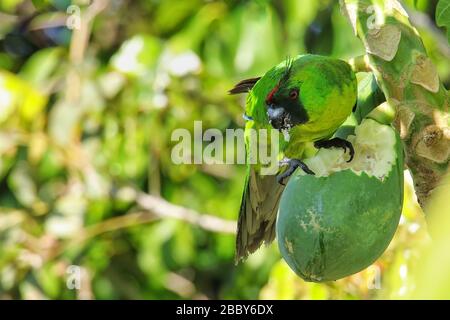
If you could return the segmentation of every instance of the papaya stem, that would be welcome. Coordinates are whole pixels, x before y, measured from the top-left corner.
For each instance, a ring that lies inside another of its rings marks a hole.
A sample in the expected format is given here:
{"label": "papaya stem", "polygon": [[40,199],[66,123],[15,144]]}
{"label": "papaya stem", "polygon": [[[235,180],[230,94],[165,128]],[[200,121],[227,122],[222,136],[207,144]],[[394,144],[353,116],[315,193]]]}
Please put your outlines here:
{"label": "papaya stem", "polygon": [[348,62],[352,69],[355,73],[360,72],[369,72],[371,71],[369,62],[369,58],[368,55],[362,55],[349,59],[349,61]]}

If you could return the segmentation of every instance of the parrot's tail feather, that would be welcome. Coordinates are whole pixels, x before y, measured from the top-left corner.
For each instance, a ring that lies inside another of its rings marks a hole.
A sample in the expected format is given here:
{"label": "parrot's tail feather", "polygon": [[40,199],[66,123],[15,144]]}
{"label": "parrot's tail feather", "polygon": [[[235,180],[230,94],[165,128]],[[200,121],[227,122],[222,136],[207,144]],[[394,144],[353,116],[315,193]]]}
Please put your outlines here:
{"label": "parrot's tail feather", "polygon": [[246,93],[251,90],[256,83],[261,77],[255,77],[257,78],[252,78],[243,80],[238,83],[230,90],[229,89],[229,94],[233,94]]}
{"label": "parrot's tail feather", "polygon": [[248,255],[254,252],[264,243],[268,245],[275,239],[275,224],[279,202],[284,186],[277,183],[276,176],[262,176],[255,172],[251,167],[245,185],[240,208],[237,233],[235,262],[236,264],[241,260],[245,259]]}

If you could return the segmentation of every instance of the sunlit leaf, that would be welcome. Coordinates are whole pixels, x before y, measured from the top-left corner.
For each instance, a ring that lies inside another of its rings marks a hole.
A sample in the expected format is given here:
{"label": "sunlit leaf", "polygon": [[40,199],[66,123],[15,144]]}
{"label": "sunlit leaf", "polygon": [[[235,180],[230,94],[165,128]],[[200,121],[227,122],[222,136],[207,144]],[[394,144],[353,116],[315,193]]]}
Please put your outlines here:
{"label": "sunlit leaf", "polygon": [[10,73],[4,71],[0,71],[0,122],[8,118],[14,111],[18,111],[19,114],[24,120],[29,121],[33,120],[43,109],[47,103],[47,97],[28,83],[16,76]]}
{"label": "sunlit leaf", "polygon": [[142,74],[149,70],[150,67],[154,66],[161,50],[161,45],[158,39],[148,35],[136,35],[124,42],[119,50],[112,58],[112,66],[117,70],[126,74],[137,76]]}

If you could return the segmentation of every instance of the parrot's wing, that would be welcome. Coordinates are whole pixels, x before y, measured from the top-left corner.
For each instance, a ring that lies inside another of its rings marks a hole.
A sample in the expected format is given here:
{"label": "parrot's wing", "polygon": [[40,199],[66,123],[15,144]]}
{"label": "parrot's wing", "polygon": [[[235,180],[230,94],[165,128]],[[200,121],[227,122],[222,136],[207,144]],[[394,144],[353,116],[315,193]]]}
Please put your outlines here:
{"label": "parrot's wing", "polygon": [[275,237],[275,224],[280,197],[283,190],[284,186],[278,183],[275,175],[261,175],[256,172],[252,166],[250,166],[246,181],[242,198],[238,222],[236,245],[236,254],[235,259],[236,263],[245,258],[259,248],[264,241],[266,245],[271,243]]}
{"label": "parrot's wing", "polygon": [[230,90],[229,89],[229,94],[247,93],[247,92],[251,90],[256,83],[261,77],[255,77],[257,78],[252,78],[243,80],[238,83]]}

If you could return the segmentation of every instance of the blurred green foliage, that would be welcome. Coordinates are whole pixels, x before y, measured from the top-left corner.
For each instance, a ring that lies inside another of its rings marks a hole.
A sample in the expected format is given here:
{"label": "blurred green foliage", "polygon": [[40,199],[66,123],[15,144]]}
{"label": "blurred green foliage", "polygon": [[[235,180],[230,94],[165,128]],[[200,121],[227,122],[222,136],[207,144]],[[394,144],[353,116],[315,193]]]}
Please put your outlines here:
{"label": "blurred green foliage", "polygon": [[[176,165],[171,162],[172,131],[177,128],[192,130],[194,120],[203,120],[203,128],[243,128],[242,111],[245,97],[228,97],[227,92],[237,80],[260,75],[287,56],[308,52],[324,54],[345,59],[362,54],[364,50],[334,1],[279,0],[237,1],[168,1],[120,0],[98,1],[107,5],[97,10],[83,1],[48,0],[44,1],[1,0],[0,8],[0,298],[127,299],[209,298],[338,299],[403,298],[411,294],[416,281],[408,275],[415,270],[421,248],[429,242],[422,214],[415,200],[410,182],[406,187],[404,212],[398,232],[386,253],[371,267],[351,277],[328,284],[305,283],[294,275],[280,258],[276,245],[261,249],[244,263],[234,267],[234,235],[206,231],[198,226],[171,219],[160,219],[150,223],[119,227],[116,231],[99,233],[79,242],[95,226],[140,210],[133,201],[117,192],[121,186],[129,185],[177,204],[229,220],[236,220],[246,168],[236,165]],[[450,83],[449,55],[428,28],[418,28],[445,85]],[[67,8],[71,3],[81,7],[81,21],[90,27],[71,30],[66,28]],[[406,1],[411,10],[418,10],[433,23],[436,1]],[[80,291],[66,287],[69,265],[81,266],[83,274]]]}

